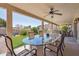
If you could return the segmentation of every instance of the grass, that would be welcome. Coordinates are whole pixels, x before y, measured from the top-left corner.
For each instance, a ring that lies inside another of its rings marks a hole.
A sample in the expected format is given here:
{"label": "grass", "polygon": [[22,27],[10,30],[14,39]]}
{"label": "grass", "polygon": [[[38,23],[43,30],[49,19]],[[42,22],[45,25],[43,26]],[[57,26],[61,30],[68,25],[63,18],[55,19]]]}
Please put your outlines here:
{"label": "grass", "polygon": [[16,35],[15,37],[14,35],[12,39],[13,43],[13,48],[16,48],[23,45],[23,41],[22,43],[23,38],[28,37],[26,36],[20,35]]}

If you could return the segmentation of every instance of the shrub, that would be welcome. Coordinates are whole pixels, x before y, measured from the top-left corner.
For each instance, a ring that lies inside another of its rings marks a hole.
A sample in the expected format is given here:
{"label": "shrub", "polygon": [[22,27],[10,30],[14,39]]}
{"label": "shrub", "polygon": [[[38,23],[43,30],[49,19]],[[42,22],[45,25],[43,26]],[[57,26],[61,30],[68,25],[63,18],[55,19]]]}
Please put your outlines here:
{"label": "shrub", "polygon": [[6,27],[6,21],[5,20],[0,18],[0,27]]}
{"label": "shrub", "polygon": [[36,27],[32,27],[32,31],[33,30],[35,34],[38,34],[38,28]]}
{"label": "shrub", "polygon": [[67,26],[63,24],[63,25],[60,26],[60,28],[61,32],[62,32],[66,33],[68,29],[68,27]]}
{"label": "shrub", "polygon": [[24,29],[23,28],[20,32],[20,35],[27,35],[27,31]]}

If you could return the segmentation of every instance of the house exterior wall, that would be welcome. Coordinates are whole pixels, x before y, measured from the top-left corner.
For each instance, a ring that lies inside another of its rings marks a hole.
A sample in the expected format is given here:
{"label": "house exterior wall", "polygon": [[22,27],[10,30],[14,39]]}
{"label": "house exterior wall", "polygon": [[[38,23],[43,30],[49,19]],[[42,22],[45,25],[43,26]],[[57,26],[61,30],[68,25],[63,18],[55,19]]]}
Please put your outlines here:
{"label": "house exterior wall", "polygon": [[79,21],[77,24],[77,41],[79,44]]}

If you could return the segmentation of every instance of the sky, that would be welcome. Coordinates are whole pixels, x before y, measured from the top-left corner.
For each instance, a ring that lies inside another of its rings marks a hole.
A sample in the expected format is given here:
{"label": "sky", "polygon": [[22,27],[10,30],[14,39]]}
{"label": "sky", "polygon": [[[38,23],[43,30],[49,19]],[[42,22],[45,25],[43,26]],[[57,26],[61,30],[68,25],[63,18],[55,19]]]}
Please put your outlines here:
{"label": "sky", "polygon": [[[27,26],[31,25],[33,27],[40,25],[41,25],[41,21],[37,19],[27,16],[24,15],[16,12],[13,12],[12,16],[13,14],[13,19],[12,17],[13,21],[13,27],[15,27],[18,23],[20,25]],[[6,9],[0,8],[0,18],[4,19],[5,21],[7,17],[7,14]]]}

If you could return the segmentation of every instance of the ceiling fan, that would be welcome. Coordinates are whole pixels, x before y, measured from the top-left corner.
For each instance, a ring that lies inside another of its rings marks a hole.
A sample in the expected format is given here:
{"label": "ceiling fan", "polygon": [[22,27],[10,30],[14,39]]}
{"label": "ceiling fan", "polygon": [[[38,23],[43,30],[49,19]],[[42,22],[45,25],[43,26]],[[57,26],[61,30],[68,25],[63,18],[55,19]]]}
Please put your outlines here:
{"label": "ceiling fan", "polygon": [[52,19],[54,15],[60,15],[61,17],[62,13],[56,13],[60,10],[54,10],[54,8],[50,8],[50,12],[49,10],[48,15],[45,16],[51,15],[51,17]]}

